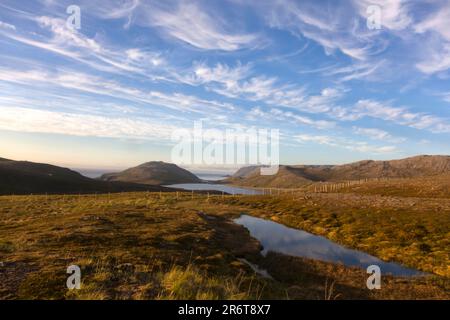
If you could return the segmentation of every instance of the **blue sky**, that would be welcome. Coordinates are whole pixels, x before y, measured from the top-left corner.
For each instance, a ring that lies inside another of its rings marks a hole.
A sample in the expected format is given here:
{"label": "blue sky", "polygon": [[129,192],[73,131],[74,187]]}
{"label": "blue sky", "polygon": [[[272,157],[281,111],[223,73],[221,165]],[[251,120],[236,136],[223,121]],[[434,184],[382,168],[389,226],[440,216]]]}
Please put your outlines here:
{"label": "blue sky", "polygon": [[[121,168],[152,160],[170,161],[171,133],[178,128],[193,128],[194,121],[202,120],[204,128],[232,129],[256,127],[281,130],[280,161],[287,164],[314,163],[341,163],[367,159],[390,159],[419,154],[450,154],[450,1],[355,1],[245,1],[241,0],[215,1],[49,1],[18,1],[0,0],[0,157],[46,162],[73,167]],[[81,28],[73,31],[66,26],[68,5],[78,5],[81,10]],[[376,4],[381,10],[380,30],[367,27],[367,7]]]}

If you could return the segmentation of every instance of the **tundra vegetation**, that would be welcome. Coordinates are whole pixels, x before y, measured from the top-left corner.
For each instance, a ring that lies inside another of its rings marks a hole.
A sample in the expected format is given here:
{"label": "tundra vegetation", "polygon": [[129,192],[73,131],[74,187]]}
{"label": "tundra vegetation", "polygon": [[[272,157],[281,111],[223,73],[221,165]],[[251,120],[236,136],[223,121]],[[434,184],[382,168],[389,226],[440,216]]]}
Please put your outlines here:
{"label": "tundra vegetation", "polygon": [[[449,199],[381,197],[377,195],[331,194],[285,194],[269,196],[231,196],[183,193],[136,192],[98,195],[64,195],[0,196],[0,299],[301,299],[449,299],[449,211]],[[260,254],[261,245],[251,237],[246,229],[233,223],[231,219],[245,214],[267,218],[326,237],[349,247],[365,251],[386,260],[393,261],[430,273],[427,277],[408,278],[383,276],[381,290],[368,290],[366,286],[367,275],[365,270],[269,252],[265,257]],[[66,289],[67,267],[74,264],[81,267],[81,290]],[[256,274],[244,259],[268,271],[272,279]]]}

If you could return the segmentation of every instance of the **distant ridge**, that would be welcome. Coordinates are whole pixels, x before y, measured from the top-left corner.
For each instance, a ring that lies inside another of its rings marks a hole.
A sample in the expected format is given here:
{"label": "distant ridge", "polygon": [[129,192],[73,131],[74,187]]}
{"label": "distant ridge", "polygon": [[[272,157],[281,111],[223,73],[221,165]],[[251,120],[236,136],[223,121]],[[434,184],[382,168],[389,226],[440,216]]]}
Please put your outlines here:
{"label": "distant ridge", "polygon": [[51,193],[55,194],[70,193],[120,192],[131,191],[160,191],[158,190],[170,191],[170,189],[161,187],[142,185],[130,183],[100,181],[82,176],[80,173],[69,169],[47,164],[24,161],[17,161],[0,158],[0,194],[40,194]]}
{"label": "distant ridge", "polygon": [[224,180],[224,182],[246,186],[261,187],[280,187],[291,188],[305,185],[320,181],[328,181],[332,182],[365,179],[380,178],[416,178],[444,174],[450,172],[450,156],[428,155],[422,155],[403,159],[384,161],[365,160],[342,165],[293,165],[291,166],[281,165],[277,174],[272,176],[266,176],[260,175],[260,167],[256,166],[242,168],[229,178]]}
{"label": "distant ridge", "polygon": [[105,174],[100,177],[100,180],[107,181],[113,181],[130,182],[151,185],[166,185],[184,183],[200,183],[202,180],[190,172],[173,164],[160,161],[152,161],[140,165],[136,167],[130,168],[118,173],[111,173]]}

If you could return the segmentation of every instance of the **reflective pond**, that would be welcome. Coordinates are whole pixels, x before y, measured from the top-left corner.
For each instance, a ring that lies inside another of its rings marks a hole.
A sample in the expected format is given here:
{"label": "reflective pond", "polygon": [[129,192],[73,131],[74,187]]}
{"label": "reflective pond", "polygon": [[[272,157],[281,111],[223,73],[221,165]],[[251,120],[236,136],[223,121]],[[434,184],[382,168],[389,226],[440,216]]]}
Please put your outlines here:
{"label": "reflective pond", "polygon": [[281,224],[271,221],[246,215],[242,216],[234,220],[234,222],[247,228],[250,232],[251,236],[260,241],[264,248],[261,254],[265,255],[268,251],[272,251],[294,256],[309,258],[324,261],[338,263],[348,266],[357,266],[365,269],[370,265],[378,265],[383,273],[399,276],[413,276],[424,275],[424,273],[393,263],[386,262],[379,259],[366,253],[344,247],[329,240],[323,237],[314,235],[304,231],[287,227]]}
{"label": "reflective pond", "polygon": [[197,183],[188,183],[186,184],[178,184],[166,185],[166,187],[178,188],[188,190],[201,190],[222,191],[229,194],[235,194],[256,195],[261,194],[261,191],[247,188],[236,187],[222,184]]}

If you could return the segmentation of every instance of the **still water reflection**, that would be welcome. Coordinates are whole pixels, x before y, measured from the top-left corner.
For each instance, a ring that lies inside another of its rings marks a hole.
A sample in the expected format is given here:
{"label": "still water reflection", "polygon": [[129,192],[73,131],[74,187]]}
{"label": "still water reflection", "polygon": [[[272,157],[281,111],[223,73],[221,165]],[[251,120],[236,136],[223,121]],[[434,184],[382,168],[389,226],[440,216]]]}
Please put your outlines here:
{"label": "still water reflection", "polygon": [[323,237],[317,236],[301,230],[286,227],[286,226],[267,220],[246,215],[243,215],[233,221],[238,224],[245,226],[250,232],[251,236],[259,240],[264,248],[262,254],[264,255],[269,251],[278,252],[289,255],[303,257],[342,264],[348,266],[358,266],[365,269],[370,265],[378,265],[383,273],[388,273],[399,276],[407,276],[424,275],[421,272],[407,268],[395,263],[388,263],[363,252],[346,248],[331,241]]}
{"label": "still water reflection", "polygon": [[165,185],[168,187],[176,188],[188,190],[203,190],[222,191],[226,193],[236,195],[240,194],[251,195],[256,195],[261,194],[261,191],[257,190],[230,186],[221,184],[199,183],[187,183],[185,184],[179,184]]}

